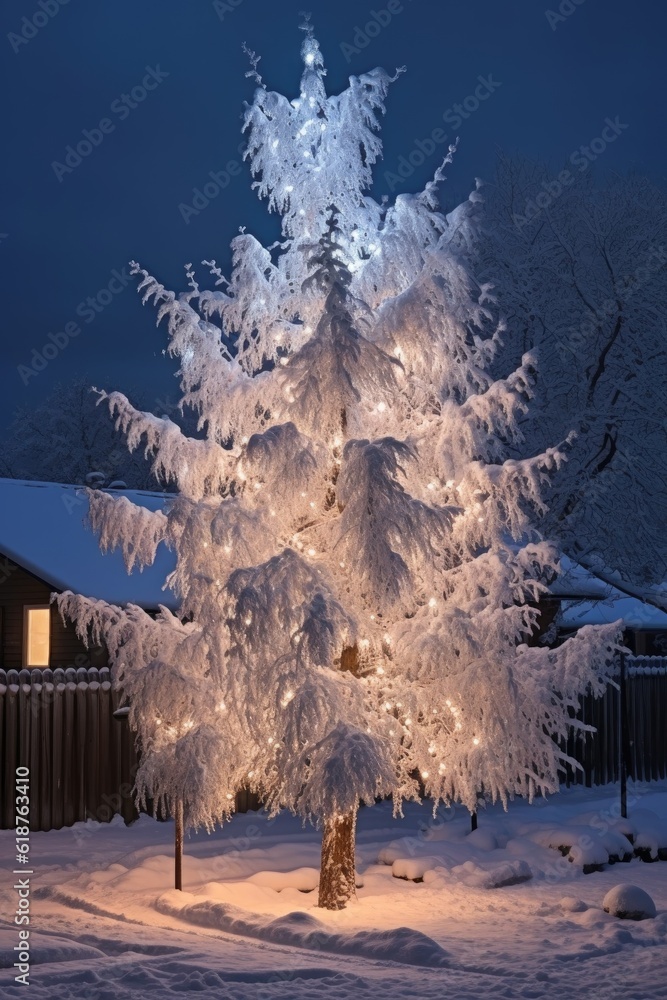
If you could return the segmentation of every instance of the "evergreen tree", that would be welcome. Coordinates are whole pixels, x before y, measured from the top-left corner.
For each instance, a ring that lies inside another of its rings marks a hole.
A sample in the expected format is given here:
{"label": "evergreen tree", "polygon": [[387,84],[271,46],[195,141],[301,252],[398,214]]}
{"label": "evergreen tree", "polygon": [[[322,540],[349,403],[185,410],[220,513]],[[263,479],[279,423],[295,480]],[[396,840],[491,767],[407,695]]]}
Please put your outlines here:
{"label": "evergreen tree", "polygon": [[343,94],[326,97],[321,51],[306,23],[300,95],[293,101],[265,89],[253,60],[258,89],[245,115],[247,151],[259,194],[282,216],[283,241],[270,249],[244,232],[233,241],[233,269],[229,282],[211,260],[216,290],[202,290],[188,264],[189,290],[177,297],[136,264],[142,288],[169,323],[169,350],[179,357],[183,402],[200,413],[201,440],[186,437],[173,422],[136,410],[120,392],[106,397],[131,448],[144,446],[158,476],[177,485],[178,495],[163,513],[152,513],[98,491],[91,495],[91,518],[103,547],[121,546],[129,566],[150,564],[161,542],[175,550],[178,565],[167,583],[181,596],[178,617],[163,608],[155,621],[136,608],[120,609],[68,593],[58,598],[61,611],[105,639],[143,748],[137,791],[169,805],[182,798],[187,824],[211,826],[232,814],[235,791],[245,783],[260,793],[273,813],[286,807],[323,827],[320,906],[340,909],[354,894],[354,834],[357,805],[392,793],[396,804],[418,794],[417,770],[429,797],[475,808],[480,794],[500,799],[558,789],[559,737],[571,723],[569,709],[586,687],[601,691],[611,668],[617,629],[585,630],[555,651],[526,646],[536,624],[535,602],[557,569],[557,553],[536,530],[544,510],[540,489],[562,458],[556,448],[528,458],[506,458],[522,447],[520,420],[530,405],[535,361],[529,354],[506,379],[490,376],[502,342],[489,287],[477,284],[463,263],[478,195],[445,217],[436,210],[441,169],[423,192],[378,205],[367,193],[379,151],[378,118],[391,78],[380,69],[352,79]]}

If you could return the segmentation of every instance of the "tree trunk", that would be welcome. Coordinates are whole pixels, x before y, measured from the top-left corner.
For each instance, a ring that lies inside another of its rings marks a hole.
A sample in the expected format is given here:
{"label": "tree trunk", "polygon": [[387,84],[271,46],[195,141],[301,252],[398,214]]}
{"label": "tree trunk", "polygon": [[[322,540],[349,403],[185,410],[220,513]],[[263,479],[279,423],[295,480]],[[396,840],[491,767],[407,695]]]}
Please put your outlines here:
{"label": "tree trunk", "polygon": [[334,910],[343,909],[349,900],[356,897],[355,884],[356,877],[355,868],[355,838],[356,810],[339,819],[326,821],[323,830],[318,907]]}

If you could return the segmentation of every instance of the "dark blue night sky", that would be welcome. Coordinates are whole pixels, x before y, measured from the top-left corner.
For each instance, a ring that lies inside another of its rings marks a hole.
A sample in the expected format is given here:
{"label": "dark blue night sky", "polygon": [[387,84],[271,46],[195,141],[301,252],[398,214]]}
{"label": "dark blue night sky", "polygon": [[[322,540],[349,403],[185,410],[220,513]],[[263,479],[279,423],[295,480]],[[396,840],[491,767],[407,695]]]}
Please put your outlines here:
{"label": "dark blue night sky", "polygon": [[[177,396],[174,362],[161,354],[166,340],[151,307],[143,307],[123,269],[135,258],[173,289],[184,287],[183,264],[209,258],[227,262],[229,241],[243,224],[265,240],[274,238],[278,228],[251,192],[247,165],[238,166],[242,103],[253,94],[243,42],[262,55],[260,69],[268,86],[296,95],[301,68],[299,14],[305,0],[68,0],[5,0],[2,12],[2,77],[5,111],[0,238],[4,302],[0,425],[5,426],[18,406],[36,404],[58,382],[86,372],[92,383],[118,389],[139,384],[154,401]],[[391,89],[384,129],[385,159],[377,172],[375,196],[390,192],[399,163],[422,143],[426,161],[403,184],[416,191],[436,168],[444,145],[428,156],[428,136],[439,127],[461,140],[443,192],[445,209],[465,197],[477,176],[490,176],[497,146],[546,159],[558,170],[578,148],[601,135],[607,118],[627,125],[599,159],[599,170],[639,170],[663,186],[666,172],[663,65],[667,11],[657,0],[482,0],[380,0],[376,3],[338,2],[309,4],[327,63],[329,89],[343,89],[349,76],[381,64],[389,71],[405,63],[408,70]],[[235,176],[209,205],[185,221],[182,206],[232,160]],[[459,125],[455,106],[474,94],[480,78],[493,80],[493,92]],[[84,140],[84,129],[97,144],[81,162],[65,162],[66,148]],[[42,371],[27,376],[25,366],[39,367],[32,350],[44,352],[54,355]],[[364,30],[374,11],[384,26]],[[62,331],[80,330],[66,345]]]}

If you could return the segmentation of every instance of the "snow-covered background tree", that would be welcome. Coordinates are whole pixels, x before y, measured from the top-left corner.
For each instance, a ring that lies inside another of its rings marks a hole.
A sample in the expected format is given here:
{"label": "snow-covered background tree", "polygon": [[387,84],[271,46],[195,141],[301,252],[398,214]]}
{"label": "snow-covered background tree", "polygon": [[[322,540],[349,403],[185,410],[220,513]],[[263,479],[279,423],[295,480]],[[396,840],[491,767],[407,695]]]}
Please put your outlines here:
{"label": "snow-covered background tree", "polygon": [[244,231],[234,239],[230,280],[213,261],[205,262],[216,279],[214,290],[203,290],[188,264],[189,289],[177,296],[137,265],[141,288],[168,323],[170,352],[179,358],[183,404],[198,411],[203,439],[187,438],[174,422],[139,411],[120,393],[103,394],[131,448],[145,447],[158,477],[177,485],[178,497],[156,515],[99,491],[90,496],[92,524],[103,547],[121,546],[129,568],[149,564],[161,542],[175,551],[178,565],[168,582],[182,601],[176,617],[164,608],[155,622],[137,608],[120,609],[68,593],[58,598],[61,611],[106,642],[143,748],[138,793],[168,803],[183,799],[187,825],[210,825],[231,815],[236,788],[245,783],[265,797],[269,810],[288,808],[324,828],[319,905],[339,909],[354,895],[354,834],[357,805],[391,793],[397,803],[418,793],[417,769],[429,797],[475,808],[480,793],[494,799],[557,790],[560,755],[555,739],[570,726],[569,709],[584,688],[601,691],[611,668],[617,629],[587,629],[555,651],[526,646],[536,623],[535,601],[557,569],[557,551],[538,532],[545,478],[562,463],[558,449],[509,460],[523,446],[519,421],[530,405],[535,363],[528,353],[508,378],[492,378],[502,334],[489,287],[477,283],[462,262],[473,239],[477,192],[446,217],[437,210],[441,169],[423,192],[380,204],[367,194],[381,146],[377,133],[391,76],[379,69],[353,78],[341,95],[326,96],[321,49],[306,23],[300,93],[293,101],[264,87],[254,57],[255,96],[245,113],[246,150],[258,192],[282,218],[282,241],[269,249]]}
{"label": "snow-covered background tree", "polygon": [[[84,375],[70,381],[57,384],[38,406],[20,408],[0,445],[0,476],[11,478],[84,485],[92,473],[105,486],[121,481],[130,489],[156,489],[156,481],[150,470],[150,464],[139,451],[131,453],[107,416],[96,404],[98,399],[91,391],[90,379]],[[151,401],[134,390],[133,398],[139,395],[140,405],[147,408]]]}
{"label": "snow-covered background tree", "polygon": [[528,443],[537,450],[576,431],[563,473],[553,480],[546,494],[550,510],[543,527],[571,558],[639,597],[667,608],[667,538],[658,512],[667,509],[667,357],[667,203],[664,192],[639,175],[597,178],[590,172],[576,171],[560,190],[547,166],[521,157],[500,155],[492,182],[484,186],[483,238],[474,245],[471,260],[477,273],[492,283],[507,323],[506,354],[517,358],[527,351],[538,352],[540,405],[522,424]]}

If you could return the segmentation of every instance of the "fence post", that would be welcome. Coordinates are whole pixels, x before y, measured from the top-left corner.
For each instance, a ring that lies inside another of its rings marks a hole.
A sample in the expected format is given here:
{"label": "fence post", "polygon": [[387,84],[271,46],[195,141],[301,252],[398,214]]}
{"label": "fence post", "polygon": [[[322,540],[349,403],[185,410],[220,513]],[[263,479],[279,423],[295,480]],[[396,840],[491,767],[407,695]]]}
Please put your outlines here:
{"label": "fence post", "polygon": [[174,863],[175,885],[175,890],[182,890],[182,865],[183,843],[183,802],[180,797],[175,804],[175,852]]}
{"label": "fence post", "polygon": [[621,653],[620,660],[619,704],[620,730],[619,750],[620,756],[620,768],[621,817],[627,818],[627,749],[628,733],[626,679],[625,655]]}

